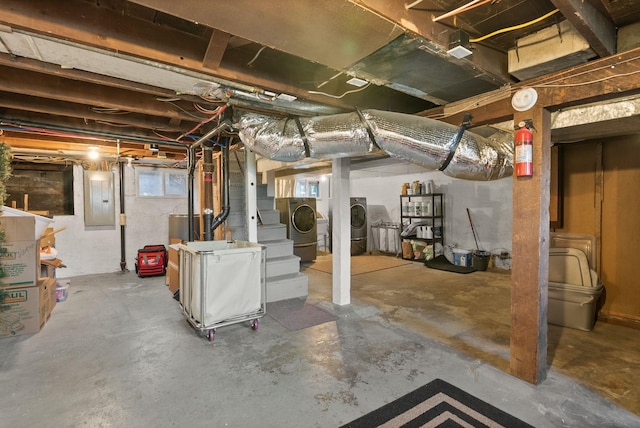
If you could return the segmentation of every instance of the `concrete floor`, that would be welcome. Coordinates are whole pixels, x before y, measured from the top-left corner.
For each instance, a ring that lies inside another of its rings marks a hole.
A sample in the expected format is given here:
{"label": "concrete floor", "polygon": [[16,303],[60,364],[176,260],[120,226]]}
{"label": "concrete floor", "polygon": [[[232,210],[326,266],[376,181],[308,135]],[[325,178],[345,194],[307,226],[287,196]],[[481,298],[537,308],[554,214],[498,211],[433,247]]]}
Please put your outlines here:
{"label": "concrete floor", "polygon": [[94,275],[72,278],[68,301],[58,304],[45,328],[39,334],[0,339],[0,427],[110,427],[284,427],[337,427],[439,377],[537,427],[640,427],[637,384],[640,331],[599,323],[591,333],[550,326],[550,369],[547,379],[536,387],[508,375],[508,274],[489,272],[461,275],[429,270],[417,262],[399,267],[352,277],[353,304],[341,308],[330,303],[331,275],[306,268],[310,281],[309,301],[337,315],[337,321],[297,331],[289,331],[267,315],[261,320],[259,331],[251,331],[247,322],[220,328],[212,344],[194,331],[167,290],[162,277],[139,279],[134,273]]}

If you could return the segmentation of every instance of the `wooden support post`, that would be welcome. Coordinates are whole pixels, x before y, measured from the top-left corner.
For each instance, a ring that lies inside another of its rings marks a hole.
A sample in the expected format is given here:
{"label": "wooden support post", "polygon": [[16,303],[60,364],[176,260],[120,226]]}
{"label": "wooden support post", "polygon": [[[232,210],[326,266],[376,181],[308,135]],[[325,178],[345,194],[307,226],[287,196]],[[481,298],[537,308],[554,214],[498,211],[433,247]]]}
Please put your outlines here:
{"label": "wooden support post", "polygon": [[550,114],[546,109],[536,106],[532,110],[516,113],[513,120],[516,124],[527,119],[531,119],[535,128],[533,132],[533,177],[513,177],[512,266],[510,356],[510,371],[512,375],[532,383],[537,384],[545,379],[547,368],[547,317],[548,295],[549,243],[549,224],[551,137]]}

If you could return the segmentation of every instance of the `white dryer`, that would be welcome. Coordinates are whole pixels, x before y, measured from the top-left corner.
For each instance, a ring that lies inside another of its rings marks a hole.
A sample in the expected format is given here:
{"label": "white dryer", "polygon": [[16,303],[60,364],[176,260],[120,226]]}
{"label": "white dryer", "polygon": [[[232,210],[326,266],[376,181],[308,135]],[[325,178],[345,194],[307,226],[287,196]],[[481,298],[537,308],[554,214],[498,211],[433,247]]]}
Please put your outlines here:
{"label": "white dryer", "polygon": [[317,229],[316,198],[276,198],[276,207],[280,212],[280,222],[286,225],[287,231],[287,238],[292,240],[294,244],[294,254],[299,257],[303,261],[310,261],[315,260],[317,252]]}
{"label": "white dryer", "polygon": [[351,255],[357,255],[366,253],[367,247],[367,238],[368,234],[367,221],[367,207],[366,198],[360,197],[352,197],[350,200],[351,226]]}

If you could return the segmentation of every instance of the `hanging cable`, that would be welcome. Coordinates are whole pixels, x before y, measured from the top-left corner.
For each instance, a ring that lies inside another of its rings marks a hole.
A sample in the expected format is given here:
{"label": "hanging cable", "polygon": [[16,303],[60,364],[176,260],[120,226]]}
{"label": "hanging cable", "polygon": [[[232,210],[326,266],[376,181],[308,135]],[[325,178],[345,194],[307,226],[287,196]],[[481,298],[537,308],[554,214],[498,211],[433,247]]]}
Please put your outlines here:
{"label": "hanging cable", "polygon": [[470,43],[477,43],[499,34],[515,30],[521,29],[539,22],[553,15],[560,10],[556,9],[540,17],[528,22],[510,27],[504,28],[493,32],[484,36],[474,39],[469,40]]}
{"label": "hanging cable", "polygon": [[177,138],[176,137],[176,141],[179,141],[186,136],[192,133],[198,129],[205,124],[219,117],[226,110],[227,106],[228,105],[224,105],[219,107],[214,111],[217,112],[210,117],[204,120],[190,130],[182,134]]}
{"label": "hanging cable", "polygon": [[251,66],[253,62],[257,59],[264,49],[266,49],[267,46],[262,46],[251,60],[245,65],[250,66]]}
{"label": "hanging cable", "polygon": [[439,21],[439,20],[454,16],[477,7],[493,1],[493,0],[474,0],[462,6],[455,9],[454,10],[432,19],[435,22]]}
{"label": "hanging cable", "polygon": [[342,98],[348,94],[355,93],[361,91],[365,89],[371,85],[371,82],[368,82],[365,86],[361,86],[363,87],[357,89],[351,90],[345,92],[341,95],[334,95],[322,92],[316,91],[308,91],[309,94],[313,94],[322,95],[329,97],[338,99]]}
{"label": "hanging cable", "polygon": [[424,0],[417,0],[409,4],[405,4],[405,9],[410,9],[415,6],[421,3]]}

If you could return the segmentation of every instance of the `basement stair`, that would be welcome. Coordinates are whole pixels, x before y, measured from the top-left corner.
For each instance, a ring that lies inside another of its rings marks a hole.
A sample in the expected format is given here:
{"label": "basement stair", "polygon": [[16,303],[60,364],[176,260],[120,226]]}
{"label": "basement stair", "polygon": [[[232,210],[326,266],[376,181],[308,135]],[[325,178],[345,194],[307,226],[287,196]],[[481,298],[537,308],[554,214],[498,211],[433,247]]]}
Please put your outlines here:
{"label": "basement stair", "polygon": [[286,226],[280,223],[280,212],[274,208],[275,204],[274,197],[267,196],[267,185],[257,185],[257,205],[259,212],[259,220],[257,232],[258,236],[258,242],[266,246],[266,278],[266,288],[267,302],[272,302],[299,297],[306,297],[308,293],[308,277],[300,272],[300,257],[293,255],[293,241],[286,238],[287,234]]}

